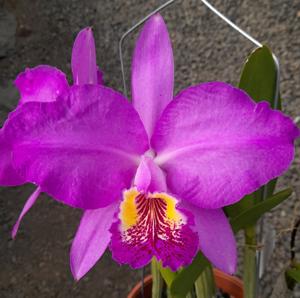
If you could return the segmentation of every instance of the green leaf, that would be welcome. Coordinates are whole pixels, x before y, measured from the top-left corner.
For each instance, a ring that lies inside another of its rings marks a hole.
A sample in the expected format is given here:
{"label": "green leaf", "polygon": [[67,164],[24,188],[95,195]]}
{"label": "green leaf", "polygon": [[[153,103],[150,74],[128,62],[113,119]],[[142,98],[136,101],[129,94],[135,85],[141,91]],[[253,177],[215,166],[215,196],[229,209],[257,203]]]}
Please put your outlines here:
{"label": "green leaf", "polygon": [[300,271],[300,263],[293,261],[292,267],[295,269],[299,269]]}
{"label": "green leaf", "polygon": [[300,283],[300,269],[292,268],[291,269],[287,269],[286,272],[286,276],[294,280],[295,282]]}
{"label": "green leaf", "polygon": [[273,208],[278,205],[290,196],[292,192],[292,188],[288,188],[284,190],[279,192],[263,201],[246,210],[241,213],[236,217],[230,220],[231,225],[233,230],[235,233],[242,229],[252,225],[255,224],[258,219],[265,213],[269,211]]}
{"label": "green leaf", "polygon": [[255,204],[255,196],[256,195],[252,194],[244,197],[243,199],[236,203],[235,204],[224,207],[224,210],[227,216],[227,217],[234,218],[241,214],[242,213],[246,210],[254,206]]}
{"label": "green leaf", "polygon": [[253,51],[248,58],[243,68],[242,73],[239,84],[239,88],[245,91],[257,102],[264,100],[270,102],[271,106],[274,107],[274,101],[276,86],[276,68],[272,53],[267,46],[263,46]]}
{"label": "green leaf", "polygon": [[177,272],[174,272],[172,271],[168,268],[164,268],[160,262],[157,262],[157,265],[162,276],[166,283],[168,287],[171,287],[171,285],[176,276],[177,276]]}
{"label": "green leaf", "polygon": [[186,297],[186,296],[193,287],[195,282],[199,276],[208,265],[210,264],[208,260],[200,253],[198,253],[198,254],[193,261],[191,265],[181,270],[176,276],[172,283],[170,288],[171,294],[173,298],[181,298]]}
{"label": "green leaf", "polygon": [[162,296],[163,287],[164,283],[163,284],[163,279],[160,272],[158,262],[156,259],[157,258],[153,258],[151,262],[151,266],[152,282],[152,297],[155,298],[161,298]]}
{"label": "green leaf", "polygon": [[216,289],[213,271],[211,264],[208,265],[210,266],[206,266],[206,267],[200,275],[195,282],[195,291],[197,298],[206,297],[210,298],[216,296]]}

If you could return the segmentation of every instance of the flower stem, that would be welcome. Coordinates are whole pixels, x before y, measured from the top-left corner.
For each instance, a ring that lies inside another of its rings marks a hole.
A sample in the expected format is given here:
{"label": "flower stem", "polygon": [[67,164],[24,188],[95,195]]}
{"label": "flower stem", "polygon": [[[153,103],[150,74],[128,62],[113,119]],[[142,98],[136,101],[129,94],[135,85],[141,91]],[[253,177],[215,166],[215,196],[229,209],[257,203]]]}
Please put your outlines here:
{"label": "flower stem", "polygon": [[152,281],[153,279],[152,286],[152,298],[159,298],[162,296],[163,284],[164,284],[163,279],[160,273],[159,266],[157,260],[154,258],[153,258],[151,263]]}
{"label": "flower stem", "polygon": [[216,292],[214,279],[213,272],[211,265],[208,265],[201,274],[198,278],[195,283],[195,287],[196,295],[199,298],[210,298],[215,297]]}
{"label": "flower stem", "polygon": [[244,232],[245,232],[245,239],[244,262],[244,272],[243,276],[244,288],[244,297],[247,298],[256,298],[256,286],[257,278],[256,273],[257,275],[256,264],[256,247],[257,243],[256,238],[256,229],[255,225],[253,226],[247,227]]}

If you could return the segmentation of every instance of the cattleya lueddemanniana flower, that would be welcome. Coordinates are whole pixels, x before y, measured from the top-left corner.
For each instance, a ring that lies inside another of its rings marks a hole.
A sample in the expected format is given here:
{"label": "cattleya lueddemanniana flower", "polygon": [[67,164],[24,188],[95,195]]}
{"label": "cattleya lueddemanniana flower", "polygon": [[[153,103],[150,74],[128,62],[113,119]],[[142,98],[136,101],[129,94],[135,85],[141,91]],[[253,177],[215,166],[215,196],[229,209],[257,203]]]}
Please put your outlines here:
{"label": "cattleya lueddemanniana flower", "polygon": [[[16,78],[15,84],[20,93],[20,100],[17,109],[21,107],[24,103],[31,102],[50,102],[58,100],[62,100],[68,96],[68,92],[69,86],[65,74],[56,68],[46,65],[41,65],[31,69],[27,69]],[[73,46],[72,57],[72,69],[74,85],[91,84],[103,84],[103,78],[102,73],[98,68],[96,64],[96,53],[94,39],[91,28],[85,28],[78,34]],[[18,174],[12,163],[12,142],[8,142],[4,135],[4,129],[0,129],[0,185],[5,186],[10,186],[21,185],[27,182],[26,178]],[[41,192],[41,186],[37,188],[28,199],[12,231],[12,237],[15,238],[21,221],[24,216],[35,203]],[[14,111],[11,115],[14,115]]]}
{"label": "cattleya lueddemanniana flower", "polygon": [[64,76],[56,70],[40,75],[30,71],[31,78],[18,85],[22,97],[26,90],[33,90],[31,102],[22,103],[8,118],[2,130],[2,141],[9,156],[5,157],[10,168],[10,185],[30,182],[38,185],[38,190],[49,194],[65,204],[85,210],[71,248],[71,268],[75,278],[79,279],[96,263],[108,246],[117,262],[137,268],[147,265],[154,256],[172,270],[190,264],[199,249],[217,267],[226,272],[233,273],[236,267],[236,243],[229,223],[221,208],[235,202],[284,172],[291,163],[294,153],[294,141],[299,135],[299,130],[289,118],[279,111],[272,110],[266,102],[255,103],[245,92],[222,82],[205,83],[185,89],[173,99],[174,64],[171,44],[166,26],[160,15],[155,15],[145,23],[136,44],[132,64],[132,104],[121,94],[96,82],[97,72],[93,41],[88,44],[80,41],[73,48],[72,70],[76,85],[69,87]]}

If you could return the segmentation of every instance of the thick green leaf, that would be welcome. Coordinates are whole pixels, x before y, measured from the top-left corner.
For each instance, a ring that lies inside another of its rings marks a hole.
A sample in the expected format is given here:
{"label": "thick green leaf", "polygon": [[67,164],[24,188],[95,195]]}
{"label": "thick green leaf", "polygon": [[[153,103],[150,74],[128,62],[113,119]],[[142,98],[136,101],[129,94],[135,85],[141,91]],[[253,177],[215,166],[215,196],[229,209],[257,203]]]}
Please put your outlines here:
{"label": "thick green leaf", "polygon": [[263,201],[246,210],[241,213],[236,217],[232,218],[230,221],[232,228],[235,233],[242,229],[252,225],[255,224],[258,219],[265,213],[269,211],[273,208],[278,205],[290,196],[292,192],[292,189],[288,188],[284,190],[279,192]]}
{"label": "thick green leaf", "polygon": [[198,253],[198,254],[193,261],[191,265],[181,270],[176,276],[172,283],[170,288],[171,294],[173,298],[181,298],[186,297],[186,296],[193,287],[195,282],[199,276],[203,271],[209,264],[209,261],[200,253]]}
{"label": "thick green leaf", "polygon": [[286,271],[286,276],[287,276],[295,281],[295,282],[300,283],[300,269],[292,268],[287,270]]}
{"label": "thick green leaf", "polygon": [[206,297],[210,298],[216,296],[216,289],[213,271],[212,265],[210,263],[203,271],[195,282],[195,291],[197,298]]}
{"label": "thick green leaf", "polygon": [[156,258],[153,258],[151,264],[152,283],[152,297],[155,298],[161,298],[162,296],[163,287],[164,283],[163,284],[163,279],[160,272],[159,267],[158,260],[157,262]]}
{"label": "thick green leaf", "polygon": [[243,199],[236,203],[235,204],[224,207],[224,210],[228,218],[235,218],[246,210],[254,206],[255,204],[255,196],[256,195],[252,194],[244,197]]}
{"label": "thick green leaf", "polygon": [[168,268],[164,268],[160,262],[157,262],[157,265],[162,276],[166,283],[168,287],[170,287],[173,281],[177,275],[177,272],[174,272],[172,271]]}
{"label": "thick green leaf", "polygon": [[276,86],[276,68],[272,53],[267,46],[263,46],[253,51],[248,58],[243,68],[242,73],[239,84],[239,88],[245,90],[254,100],[258,102],[264,100],[269,101],[272,107],[274,107],[274,101]]}
{"label": "thick green leaf", "polygon": [[295,269],[298,269],[300,272],[300,263],[293,261],[292,267]]}
{"label": "thick green leaf", "polygon": [[256,229],[255,224],[251,226],[247,226],[244,231],[245,237],[245,243],[243,257],[243,274],[244,290],[244,294],[245,298],[253,298],[256,296],[257,278],[257,262],[256,255],[257,253],[256,248],[257,244],[256,233]]}

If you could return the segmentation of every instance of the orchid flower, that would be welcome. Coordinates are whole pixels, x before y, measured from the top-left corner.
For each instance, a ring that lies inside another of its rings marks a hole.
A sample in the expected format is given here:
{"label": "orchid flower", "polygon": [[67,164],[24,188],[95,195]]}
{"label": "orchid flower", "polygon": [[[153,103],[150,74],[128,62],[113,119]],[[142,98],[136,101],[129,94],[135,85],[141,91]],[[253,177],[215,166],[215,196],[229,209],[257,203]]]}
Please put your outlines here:
{"label": "orchid flower", "polygon": [[[17,110],[24,104],[28,102],[53,102],[63,100],[67,97],[69,87],[65,74],[56,68],[46,65],[41,65],[31,69],[27,69],[16,78],[15,84],[20,93],[20,99]],[[103,84],[102,75],[96,64],[96,53],[93,35],[91,28],[85,28],[78,34],[73,46],[72,57],[72,64],[73,80],[75,85],[90,84]],[[14,168],[12,162],[11,153],[12,155],[12,145],[5,140],[3,128],[0,131],[0,183],[2,186],[21,185],[26,183],[26,179],[20,176]],[[12,231],[12,237],[15,238],[21,221],[24,216],[30,209],[36,201],[41,192],[41,188],[37,187],[30,197],[28,198],[20,215]],[[9,115],[13,117],[15,111]]]}
{"label": "orchid flower", "polygon": [[294,141],[300,134],[292,120],[279,111],[272,110],[266,102],[255,103],[246,93],[228,84],[220,82],[205,83],[183,90],[173,100],[174,66],[172,48],[166,25],[158,13],[146,22],[137,41],[132,61],[132,104],[121,94],[107,87],[98,85],[77,85],[69,88],[64,100],[49,102],[29,102],[19,107],[4,125],[5,142],[11,149],[14,170],[26,181],[39,185],[42,190],[65,204],[85,210],[71,248],[71,269],[75,278],[79,279],[91,269],[109,246],[115,260],[121,264],[128,264],[133,268],[144,267],[155,256],[164,266],[176,270],[191,263],[199,250],[217,267],[226,272],[233,273],[236,267],[237,252],[233,232],[221,207],[232,204],[284,172],[289,167],[294,155]]}

